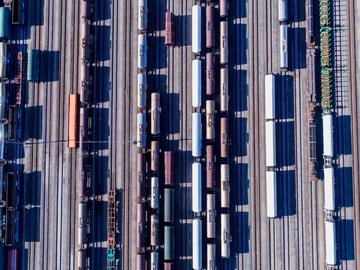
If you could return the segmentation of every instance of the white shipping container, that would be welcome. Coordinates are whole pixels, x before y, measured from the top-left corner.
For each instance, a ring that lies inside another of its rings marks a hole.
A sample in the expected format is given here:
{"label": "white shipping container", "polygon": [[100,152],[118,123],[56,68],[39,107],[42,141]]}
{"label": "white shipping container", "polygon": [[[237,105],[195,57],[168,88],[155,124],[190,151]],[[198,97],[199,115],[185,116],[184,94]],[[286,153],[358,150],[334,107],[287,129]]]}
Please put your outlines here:
{"label": "white shipping container", "polygon": [[139,0],[138,5],[138,29],[141,31],[143,31],[147,29],[147,15],[148,11],[147,4],[147,0]]}
{"label": "white shipping container", "polygon": [[271,218],[275,218],[277,215],[277,183],[276,172],[272,171],[267,171],[266,174],[266,190],[267,210],[267,217]]}
{"label": "white shipping container", "polygon": [[326,114],[322,116],[323,124],[323,155],[326,157],[332,158],[333,156],[333,119],[331,114]]}
{"label": "white shipping container", "polygon": [[200,53],[201,51],[201,7],[198,5],[194,5],[192,8],[192,52],[195,53]]}
{"label": "white shipping container", "polygon": [[192,237],[192,244],[193,252],[192,250],[193,262],[193,269],[198,270],[202,269],[202,223],[200,219],[195,219],[193,220]]}
{"label": "white shipping container", "polygon": [[195,157],[199,157],[201,156],[202,140],[202,133],[201,114],[198,112],[196,112],[192,114],[192,156]]}
{"label": "white shipping container", "polygon": [[144,108],[146,107],[147,81],[146,74],[144,73],[139,73],[138,76],[138,91],[137,106],[140,108]]}
{"label": "white shipping container", "polygon": [[279,6],[278,5],[279,11],[278,11],[279,13],[279,21],[282,22],[286,22],[288,18],[287,4],[287,0],[279,0],[278,4]]}
{"label": "white shipping container", "polygon": [[335,202],[334,177],[334,171],[333,167],[325,167],[324,170],[324,209],[330,211],[335,211]]}
{"label": "white shipping container", "polygon": [[221,257],[225,258],[229,258],[230,256],[230,243],[231,239],[230,232],[230,221],[229,214],[221,214]]}
{"label": "white shipping container", "polygon": [[337,264],[336,247],[336,233],[335,222],[333,221],[325,221],[325,238],[326,258],[326,264],[329,265],[335,265]]}
{"label": "white shipping container", "polygon": [[141,69],[146,69],[147,67],[147,38],[145,34],[139,34],[138,37],[138,68]]}
{"label": "white shipping container", "polygon": [[288,30],[287,25],[280,25],[280,65],[280,69],[284,69],[284,70],[288,69]]}
{"label": "white shipping container", "polygon": [[194,162],[192,165],[192,211],[195,212],[201,212],[202,210],[202,192],[201,187],[202,183],[201,164],[200,162]]}
{"label": "white shipping container", "polygon": [[201,101],[202,103],[201,94],[202,83],[201,76],[201,60],[196,59],[192,61],[192,105],[194,108],[198,108],[201,107]]}
{"label": "white shipping container", "polygon": [[137,146],[140,148],[145,148],[146,146],[146,114],[144,113],[138,113],[137,116]]}
{"label": "white shipping container", "polygon": [[275,119],[275,75],[271,74],[269,74],[265,76],[265,118],[266,120],[270,120]]}
{"label": "white shipping container", "polygon": [[265,140],[266,146],[265,144],[266,152],[266,166],[268,167],[272,167],[276,166],[276,140],[275,131],[276,133],[275,126],[275,122],[270,121],[265,123],[265,132],[266,142]]}

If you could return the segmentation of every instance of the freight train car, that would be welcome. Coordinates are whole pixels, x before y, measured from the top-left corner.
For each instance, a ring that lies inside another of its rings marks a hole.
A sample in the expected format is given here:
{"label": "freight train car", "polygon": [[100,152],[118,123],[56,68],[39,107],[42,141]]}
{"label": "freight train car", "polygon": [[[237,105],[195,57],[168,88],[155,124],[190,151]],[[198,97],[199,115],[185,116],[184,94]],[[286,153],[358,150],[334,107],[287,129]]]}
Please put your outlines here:
{"label": "freight train car", "polygon": [[193,5],[192,10],[192,52],[196,54],[200,53],[201,51],[201,40],[202,42],[201,35],[201,7],[198,5]]}
{"label": "freight train car", "polygon": [[335,221],[329,221],[325,220],[325,243],[326,259],[326,263],[329,267],[334,266],[337,264],[337,254],[336,235],[336,230]]}
{"label": "freight train car", "polygon": [[146,73],[139,73],[138,75],[137,94],[137,107],[141,109],[144,109],[146,106],[147,86],[147,77]]}
{"label": "freight train car", "polygon": [[139,112],[137,115],[137,127],[138,125],[137,132],[137,147],[141,148],[145,148],[146,146],[146,114],[142,112]]}
{"label": "freight train car", "polygon": [[82,64],[85,66],[87,65],[90,60],[91,62],[91,46],[92,42],[90,29],[91,25],[90,21],[86,20],[83,20],[81,24],[80,31],[81,42],[80,53],[80,59],[82,60]]}
{"label": "freight train car", "polygon": [[323,155],[326,160],[330,160],[332,159],[334,155],[333,148],[333,119],[331,113],[325,112],[322,117],[323,127]]}
{"label": "freight train car", "polygon": [[17,179],[16,174],[15,174],[12,172],[7,172],[6,175],[6,205],[7,209],[12,210],[16,210],[17,202],[17,182],[16,184]]}
{"label": "freight train car", "polygon": [[207,100],[206,103],[206,139],[211,141],[215,139],[215,101],[213,100]]}
{"label": "freight train car", "polygon": [[202,87],[201,68],[201,60],[197,59],[194,59],[192,62],[192,106],[195,108],[199,108],[201,107],[202,99],[202,90],[201,92]]}
{"label": "freight train car", "polygon": [[151,113],[150,111],[151,117],[151,126],[150,124],[151,129],[150,130],[151,134],[156,136],[160,134],[160,94],[158,93],[152,93],[151,96]]}
{"label": "freight train car", "polygon": [[174,264],[173,262],[164,262],[164,270],[174,270],[175,269]]}
{"label": "freight train car", "polygon": [[0,7],[0,40],[6,40],[10,38],[10,9],[7,7]]}
{"label": "freight train car", "polygon": [[12,11],[12,24],[20,24],[20,25],[24,24],[24,0],[12,0],[11,13]]}
{"label": "freight train car", "polygon": [[139,34],[138,37],[138,69],[141,70],[145,70],[147,67],[147,36],[144,34]]}
{"label": "freight train car", "polygon": [[207,145],[206,148],[206,188],[211,189],[213,189],[215,185],[215,165],[214,150],[214,146],[212,145]]}
{"label": "freight train car", "polygon": [[150,207],[154,209],[158,209],[159,205],[159,178],[154,176],[155,177],[151,177],[150,190]]}
{"label": "freight train car", "polygon": [[230,191],[229,178],[229,165],[227,164],[221,164],[220,169],[220,185],[221,185],[220,189],[221,203],[221,207],[224,208],[229,208],[230,201],[229,196]]}
{"label": "freight train car", "polygon": [[215,36],[214,29],[215,31],[214,22],[214,5],[211,3],[209,3],[206,7],[206,48],[213,48],[215,45]]}
{"label": "freight train car", "polygon": [[221,21],[220,24],[220,64],[227,64],[228,62],[228,22],[226,21]]}
{"label": "freight train car", "polygon": [[171,46],[175,44],[174,23],[173,14],[174,13],[169,12],[166,12],[165,17],[165,45]]}
{"label": "freight train car", "polygon": [[279,0],[278,2],[279,22],[281,23],[285,23],[288,19],[288,13],[287,4],[287,0]]}
{"label": "freight train car", "polygon": [[146,167],[145,154],[143,153],[138,153],[137,156],[137,183],[137,194],[139,201],[140,199],[145,197],[145,179]]}
{"label": "freight train car", "polygon": [[[15,106],[14,105],[10,105],[8,109],[9,109],[8,118],[8,125],[7,134],[8,140],[12,141],[16,139],[17,121],[17,110]],[[1,133],[1,129],[0,132],[0,145],[1,143]],[[4,127],[0,124],[0,129]]]}
{"label": "freight train car", "polygon": [[173,184],[173,173],[174,153],[170,151],[166,151],[165,150],[164,155],[165,179],[165,185],[172,186]]}
{"label": "freight train car", "polygon": [[7,48],[7,44],[3,41],[1,42],[0,43],[0,78],[3,79],[7,77],[7,67],[8,59]]}
{"label": "freight train car", "polygon": [[137,230],[136,241],[137,252],[144,252],[145,250],[145,204],[141,203],[137,203]]}
{"label": "freight train car", "polygon": [[192,257],[193,269],[196,270],[201,270],[202,268],[202,222],[201,220],[197,218],[193,220],[192,229]]}
{"label": "freight train car", "polygon": [[15,217],[16,211],[10,210],[6,210],[5,219],[5,246],[10,246],[14,245],[15,239]]}
{"label": "freight train car", "polygon": [[230,219],[229,214],[221,214],[221,257],[225,258],[229,258],[230,256],[230,244],[231,240],[230,231]]}
{"label": "freight train car", "polygon": [[276,172],[274,171],[266,171],[266,190],[267,210],[267,217],[271,218],[275,218],[277,215],[277,179]]}
{"label": "freight train car", "polygon": [[174,260],[174,226],[165,226],[164,229],[164,259],[165,261]]}
{"label": "freight train car", "polygon": [[147,29],[147,21],[148,21],[147,17],[148,13],[147,0],[138,0],[138,30],[141,31],[146,31]]}
{"label": "freight train car", "polygon": [[267,120],[271,120],[275,119],[275,75],[271,74],[269,74],[265,76],[265,119]]}
{"label": "freight train car", "polygon": [[207,255],[206,260],[207,270],[215,270],[216,268],[216,248],[215,244],[209,243],[207,245]]}
{"label": "freight train car", "polygon": [[150,245],[155,247],[159,245],[159,216],[156,214],[152,214],[150,217]]}
{"label": "freight train car", "polygon": [[87,243],[87,239],[86,235],[87,235],[86,221],[87,207],[86,202],[80,202],[78,205],[78,245],[81,246],[85,245]]}
{"label": "freight train car", "polygon": [[215,91],[215,87],[214,68],[214,57],[213,52],[207,52],[206,55],[206,95],[213,95]]}
{"label": "freight train car", "polygon": [[16,270],[18,269],[17,262],[18,258],[17,260],[17,250],[15,249],[12,249],[8,250],[8,265],[7,269],[10,270]]}
{"label": "freight train car", "polygon": [[287,25],[282,25],[284,24],[280,25],[280,69],[283,70],[287,70],[288,68],[288,29]]}
{"label": "freight train car", "polygon": [[275,167],[276,165],[276,145],[275,126],[275,122],[271,121],[269,121],[265,123],[265,130],[266,138],[265,145],[266,165],[268,167]]}
{"label": "freight train car", "polygon": [[209,192],[206,196],[206,237],[209,238],[215,238],[216,236],[216,219],[215,200],[215,194],[209,194]]}
{"label": "freight train car", "polygon": [[198,213],[202,211],[202,182],[201,163],[199,162],[194,162],[192,165],[192,211],[196,213]]}
{"label": "freight train car", "polygon": [[174,220],[174,189],[172,188],[165,188],[164,191],[164,222],[168,223],[172,223]]}
{"label": "freight train car", "polygon": [[227,112],[228,110],[229,97],[228,80],[228,68],[226,67],[224,67],[220,69],[220,111],[223,112]]}
{"label": "freight train car", "polygon": [[151,151],[150,149],[151,156],[150,154],[151,158],[150,166],[152,171],[154,172],[158,172],[159,168],[159,141],[151,141]]}
{"label": "freight train car", "polygon": [[145,254],[141,253],[142,254],[137,254],[136,257],[136,270],[145,270],[146,266],[145,261]]}
{"label": "freight train car", "polygon": [[81,250],[77,250],[76,255],[76,269],[79,270],[86,269],[86,249],[79,249]]}
{"label": "freight train car", "polygon": [[334,182],[335,184],[334,173],[334,168],[330,165],[326,165],[324,168],[324,209],[326,212],[330,212],[335,211],[335,189]]}
{"label": "freight train car", "polygon": [[76,146],[78,131],[77,127],[78,123],[77,117],[78,115],[78,95],[76,94],[70,94],[69,97],[69,110],[68,129],[68,147],[71,148],[75,148]]}
{"label": "freight train car", "polygon": [[201,156],[202,142],[202,133],[201,114],[198,112],[196,112],[192,114],[192,156],[196,158]]}
{"label": "freight train car", "polygon": [[228,158],[229,156],[229,146],[228,148],[229,143],[229,139],[228,124],[228,118],[226,117],[222,117],[220,120],[220,133],[221,139],[220,150],[220,154],[222,158]]}
{"label": "freight train car", "polygon": [[7,123],[7,120],[5,115],[6,111],[6,91],[5,84],[4,82],[0,82],[0,123]]}
{"label": "freight train car", "polygon": [[228,16],[228,0],[220,0],[219,5],[220,3],[220,17],[223,18],[224,18]]}
{"label": "freight train car", "polygon": [[31,81],[38,82],[40,79],[40,58],[41,54],[40,51],[36,50],[28,50],[27,61],[27,81]]}

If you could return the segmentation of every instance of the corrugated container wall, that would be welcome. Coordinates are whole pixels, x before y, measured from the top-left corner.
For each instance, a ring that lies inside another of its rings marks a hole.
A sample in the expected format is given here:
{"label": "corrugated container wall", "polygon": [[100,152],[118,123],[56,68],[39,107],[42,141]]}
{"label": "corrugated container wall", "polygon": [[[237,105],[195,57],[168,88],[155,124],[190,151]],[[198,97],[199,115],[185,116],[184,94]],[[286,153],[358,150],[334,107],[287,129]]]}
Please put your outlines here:
{"label": "corrugated container wall", "polygon": [[265,118],[266,120],[270,120],[275,119],[275,75],[271,74],[269,74],[265,76]]}
{"label": "corrugated container wall", "polygon": [[266,166],[271,167],[277,166],[276,165],[276,149],[275,122],[271,122],[266,122],[265,125],[265,132],[266,142],[265,140],[266,146],[265,144],[266,152]]}
{"label": "corrugated container wall", "polygon": [[277,185],[276,172],[272,171],[267,171],[266,174],[266,190],[267,210],[267,217],[271,218],[275,218],[277,215]]}
{"label": "corrugated container wall", "polygon": [[325,157],[332,158],[334,154],[333,153],[333,122],[332,115],[330,114],[326,114],[322,116],[323,128],[323,154]]}
{"label": "corrugated container wall", "polygon": [[336,245],[336,230],[335,221],[325,221],[325,239],[326,259],[326,264],[329,265],[335,265],[337,264]]}

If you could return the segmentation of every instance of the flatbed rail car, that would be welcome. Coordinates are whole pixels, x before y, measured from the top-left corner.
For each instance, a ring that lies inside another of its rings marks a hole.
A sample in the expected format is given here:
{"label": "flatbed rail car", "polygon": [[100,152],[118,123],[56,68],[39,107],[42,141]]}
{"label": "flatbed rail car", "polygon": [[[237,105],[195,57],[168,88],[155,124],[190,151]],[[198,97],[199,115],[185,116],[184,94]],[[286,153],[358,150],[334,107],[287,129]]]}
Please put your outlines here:
{"label": "flatbed rail car", "polygon": [[8,259],[7,270],[16,270],[18,269],[17,264],[17,250],[15,249],[10,249],[12,250],[8,250]]}
{"label": "flatbed rail car", "polygon": [[78,128],[77,129],[78,119],[78,95],[76,94],[70,94],[69,97],[69,110],[68,129],[68,147],[70,148],[74,148],[76,147]]}
{"label": "flatbed rail car", "polygon": [[172,46],[175,44],[174,24],[174,17],[173,13],[169,12],[166,12],[165,17],[165,45]]}
{"label": "flatbed rail car", "polygon": [[24,24],[24,0],[12,0],[12,6],[11,10],[12,14],[12,24]]}

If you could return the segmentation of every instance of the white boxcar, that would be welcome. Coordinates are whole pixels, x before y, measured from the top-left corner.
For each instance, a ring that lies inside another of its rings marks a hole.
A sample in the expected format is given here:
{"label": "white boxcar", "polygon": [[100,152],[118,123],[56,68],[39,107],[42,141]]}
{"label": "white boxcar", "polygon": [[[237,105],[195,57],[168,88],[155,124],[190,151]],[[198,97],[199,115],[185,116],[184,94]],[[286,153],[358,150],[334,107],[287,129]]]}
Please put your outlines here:
{"label": "white boxcar", "polygon": [[325,114],[322,116],[323,124],[323,156],[328,158],[332,158],[333,156],[333,119],[331,114]]}
{"label": "white boxcar", "polygon": [[207,263],[207,270],[215,270],[216,268],[216,248],[215,244],[208,243],[207,246],[207,259],[206,257]]}
{"label": "white boxcar", "polygon": [[221,193],[221,207],[224,208],[229,208],[229,202],[230,204],[229,195],[230,191],[229,180],[229,165],[227,164],[221,164],[220,171],[220,175]]}
{"label": "white boxcar", "polygon": [[196,112],[192,114],[192,156],[195,157],[199,157],[201,156],[202,140],[202,133],[201,114],[198,112]]}
{"label": "white boxcar", "polygon": [[145,148],[146,146],[146,114],[144,113],[138,113],[137,116],[137,146],[140,148]]}
{"label": "white boxcar", "polygon": [[228,22],[226,21],[221,21],[220,24],[220,64],[227,64],[228,60],[228,53],[229,55],[228,48],[229,44],[228,29]]}
{"label": "white boxcar", "polygon": [[147,38],[145,34],[139,34],[138,37],[138,68],[141,69],[146,69],[147,67]]}
{"label": "white boxcar", "polygon": [[154,251],[152,253],[151,251],[150,264],[151,264],[150,269],[153,270],[158,270],[159,266],[158,268],[159,262],[159,256],[158,252]]}
{"label": "white boxcar", "polygon": [[157,177],[151,177],[151,183],[150,200],[150,204],[151,208],[156,209],[158,209],[159,205],[159,178]]}
{"label": "white boxcar", "polygon": [[230,232],[230,221],[229,214],[221,214],[221,257],[228,258],[230,257],[230,243],[231,239]]}
{"label": "white boxcar", "polygon": [[226,67],[224,67],[220,69],[220,111],[228,111],[229,96],[228,81],[228,68]]}
{"label": "white boxcar", "polygon": [[140,108],[144,108],[146,107],[146,103],[147,85],[147,78],[145,73],[139,73],[138,76],[138,89],[137,106]]}
{"label": "white boxcar", "polygon": [[279,0],[278,3],[279,6],[278,7],[279,11],[278,9],[279,15],[279,21],[282,22],[286,22],[288,19],[287,2],[287,0]]}
{"label": "white boxcar", "polygon": [[192,244],[193,252],[192,250],[193,262],[193,269],[198,270],[202,269],[202,223],[200,219],[195,219],[193,220],[192,237]]}
{"label": "white boxcar", "polygon": [[272,171],[267,171],[266,174],[266,191],[267,211],[267,217],[271,218],[275,218],[277,215],[277,183],[276,172]]}
{"label": "white boxcar", "polygon": [[287,25],[280,25],[280,65],[280,69],[285,70],[289,69],[288,68],[288,29]]}
{"label": "white boxcar", "polygon": [[266,146],[265,144],[266,152],[266,166],[271,167],[277,166],[276,165],[276,138],[275,131],[276,133],[275,126],[275,122],[271,121],[265,123],[265,132],[266,142],[265,140]]}
{"label": "white boxcar", "polygon": [[336,231],[335,222],[333,221],[325,221],[325,237],[326,257],[326,264],[329,265],[335,265],[337,264],[336,245]]}
{"label": "white boxcar", "polygon": [[195,53],[200,53],[201,51],[201,43],[202,39],[201,38],[201,7],[198,5],[194,5],[192,8],[192,52]]}
{"label": "white boxcar", "polygon": [[192,211],[197,213],[202,211],[202,189],[201,191],[202,184],[202,180],[201,163],[199,162],[194,162],[192,165]]}
{"label": "white boxcar", "polygon": [[221,21],[220,24],[220,64],[227,64],[228,62],[228,22],[226,21]]}
{"label": "white boxcar", "polygon": [[151,118],[151,126],[150,131],[152,135],[159,135],[160,133],[160,94],[158,93],[151,93],[151,114],[150,112]]}
{"label": "white boxcar", "polygon": [[7,61],[8,63],[7,54],[7,44],[4,42],[0,42],[0,77],[2,78],[6,78],[7,70]]}
{"label": "white boxcar", "polygon": [[209,140],[214,140],[215,138],[215,101],[213,100],[206,100],[206,139]]}
{"label": "white boxcar", "polygon": [[201,60],[196,59],[192,61],[192,105],[194,108],[198,108],[201,107],[201,100],[202,102],[201,95],[202,82],[201,77]]}
{"label": "white boxcar", "polygon": [[265,75],[265,118],[266,120],[270,120],[275,119],[275,86],[276,88],[275,81],[275,75],[271,74],[267,74],[269,75]]}
{"label": "white boxcar", "polygon": [[206,197],[206,218],[207,222],[206,227],[207,228],[206,232],[207,238],[215,238],[216,234],[216,229],[215,225],[216,225],[215,221],[216,217],[215,206],[215,194],[207,194]]}
{"label": "white boxcar", "polygon": [[147,28],[147,15],[148,11],[147,4],[147,0],[139,0],[138,5],[138,30],[143,31],[145,31]]}
{"label": "white boxcar", "polygon": [[335,204],[334,176],[334,171],[333,167],[325,167],[324,170],[324,209],[328,211],[335,211]]}

